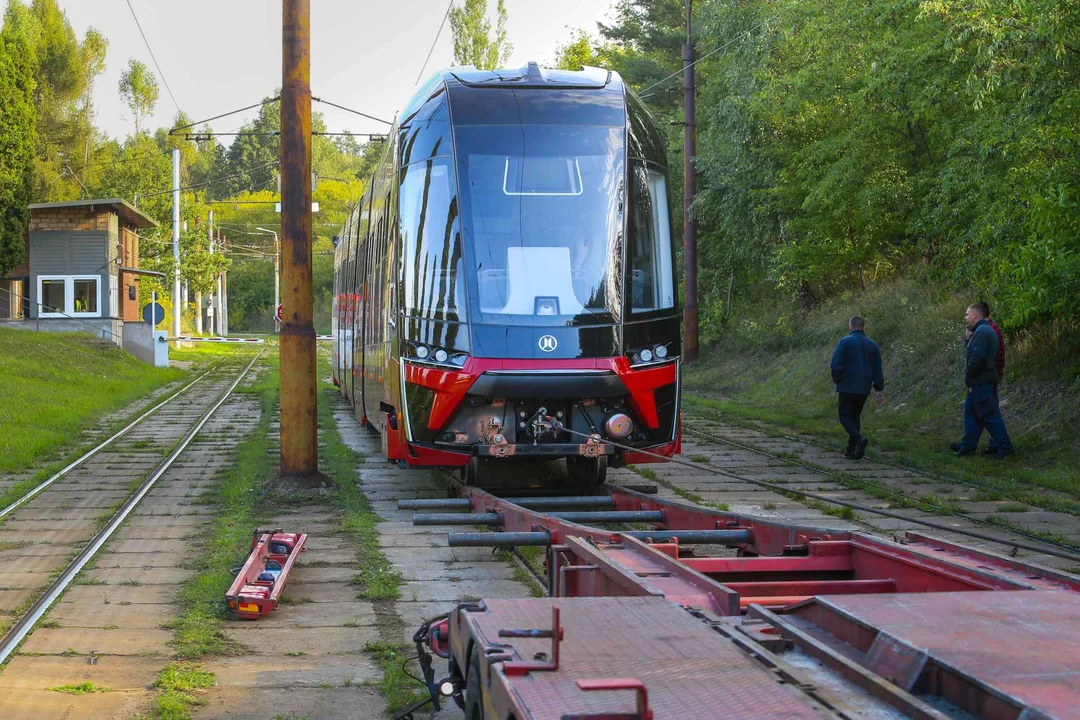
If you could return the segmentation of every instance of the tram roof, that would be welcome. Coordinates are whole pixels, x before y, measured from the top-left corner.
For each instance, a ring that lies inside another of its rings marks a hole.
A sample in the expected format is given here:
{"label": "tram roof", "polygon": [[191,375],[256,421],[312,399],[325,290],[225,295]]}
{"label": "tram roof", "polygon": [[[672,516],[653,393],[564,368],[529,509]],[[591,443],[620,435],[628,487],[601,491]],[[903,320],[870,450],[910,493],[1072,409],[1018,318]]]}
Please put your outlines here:
{"label": "tram roof", "polygon": [[479,70],[472,66],[450,67],[441,72],[443,79],[448,82],[456,82],[471,88],[538,88],[549,88],[602,89],[620,78],[616,72],[593,67],[585,67],[579,71],[574,71],[541,67],[535,62],[529,62],[526,66],[515,69]]}
{"label": "tram roof", "polygon": [[[537,62],[529,62],[526,66],[514,69],[479,70],[472,66],[455,66],[438,71],[420,86],[399,114],[398,118],[411,118],[422,106],[436,95],[438,86],[444,87],[458,97],[454,104],[460,108],[464,95],[470,96],[474,104],[481,91],[497,89],[502,90],[595,91],[601,103],[609,106],[622,105],[624,91],[622,79],[617,72],[591,67],[576,71],[540,67]],[[486,106],[493,99],[479,103]],[[575,97],[580,99],[581,95],[575,93]]]}

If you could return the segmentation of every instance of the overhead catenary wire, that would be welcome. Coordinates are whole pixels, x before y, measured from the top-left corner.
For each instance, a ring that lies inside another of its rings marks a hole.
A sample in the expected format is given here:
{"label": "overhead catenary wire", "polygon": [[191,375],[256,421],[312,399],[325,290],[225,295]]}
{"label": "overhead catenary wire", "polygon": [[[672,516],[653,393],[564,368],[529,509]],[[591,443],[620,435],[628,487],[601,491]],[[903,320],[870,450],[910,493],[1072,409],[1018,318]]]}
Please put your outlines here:
{"label": "overhead catenary wire", "polygon": [[414,85],[419,84],[422,78],[432,54],[447,20],[451,10],[453,7],[455,0],[450,0],[445,13],[425,59],[424,63],[418,75]]}
{"label": "overhead catenary wire", "polygon": [[389,121],[369,115],[329,101],[313,96],[311,97],[313,101],[328,105],[360,116],[378,122],[388,125],[394,124],[390,121]]}
{"label": "overhead catenary wire", "polygon": [[[191,123],[187,125],[179,126],[170,129],[169,134],[172,135],[197,125],[208,123],[215,120],[269,104],[280,100],[280,96],[276,96],[262,101],[258,103],[224,113],[202,120]],[[229,133],[211,133],[215,135],[223,135]]]}
{"label": "overhead catenary wire", "polygon": [[176,108],[178,113],[181,112],[179,105],[163,73],[143,30],[136,14],[130,0],[126,0],[127,4],[152,60],[165,87]]}
{"label": "overhead catenary wire", "polygon": [[[214,178],[198,183],[178,188],[181,192],[201,188],[214,183],[239,177],[244,176],[256,171],[280,165],[280,160],[251,168],[231,175]],[[150,193],[140,194],[137,196],[141,199],[172,193],[172,189]],[[258,184],[261,185],[269,184],[270,181]]]}
{"label": "overhead catenary wire", "polygon": [[804,2],[806,0],[797,0],[776,14],[764,20],[753,27],[736,35],[720,46],[709,52],[688,65],[685,65],[676,71],[638,92],[641,98],[650,97],[649,91],[670,80],[683,74],[687,67],[692,67],[723,50],[780,17]]}

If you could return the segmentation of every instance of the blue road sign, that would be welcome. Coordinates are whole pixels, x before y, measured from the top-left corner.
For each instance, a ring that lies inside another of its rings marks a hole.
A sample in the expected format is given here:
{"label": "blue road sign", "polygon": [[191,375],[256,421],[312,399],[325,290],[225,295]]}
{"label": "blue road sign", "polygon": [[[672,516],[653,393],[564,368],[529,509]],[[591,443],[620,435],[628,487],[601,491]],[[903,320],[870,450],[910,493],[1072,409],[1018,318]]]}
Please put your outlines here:
{"label": "blue road sign", "polygon": [[[152,324],[156,327],[159,323],[163,321],[165,314],[164,308],[158,303],[144,305],[142,312],[142,316],[145,322]],[[151,317],[151,312],[153,312],[153,320]]]}

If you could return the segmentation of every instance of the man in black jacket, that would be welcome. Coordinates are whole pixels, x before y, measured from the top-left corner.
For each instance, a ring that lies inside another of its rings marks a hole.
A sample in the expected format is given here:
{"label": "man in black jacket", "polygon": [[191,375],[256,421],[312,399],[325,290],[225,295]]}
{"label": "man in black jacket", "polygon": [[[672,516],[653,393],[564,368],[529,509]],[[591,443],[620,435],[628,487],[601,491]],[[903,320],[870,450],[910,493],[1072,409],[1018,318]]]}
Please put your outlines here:
{"label": "man in black jacket", "polygon": [[831,361],[830,370],[838,395],[839,420],[849,437],[845,457],[852,459],[863,458],[868,439],[861,435],[861,413],[872,387],[878,391],[876,400],[880,404],[883,400],[883,372],[879,347],[865,335],[865,319],[856,315],[849,320],[850,333],[839,341]]}
{"label": "man in black jacket", "polygon": [[974,303],[966,309],[965,324],[972,332],[966,346],[965,381],[968,389],[964,409],[964,436],[956,446],[956,456],[961,457],[974,454],[984,427],[989,433],[997,449],[996,458],[1002,459],[1015,453],[1000,412],[998,397],[998,357],[999,337],[987,321],[984,303]]}

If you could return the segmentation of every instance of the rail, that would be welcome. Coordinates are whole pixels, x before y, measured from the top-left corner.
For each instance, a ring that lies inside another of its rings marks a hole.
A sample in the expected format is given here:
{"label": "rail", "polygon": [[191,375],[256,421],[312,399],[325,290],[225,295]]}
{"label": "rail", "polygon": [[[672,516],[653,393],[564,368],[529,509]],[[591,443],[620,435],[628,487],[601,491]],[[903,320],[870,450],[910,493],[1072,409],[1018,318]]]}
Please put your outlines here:
{"label": "rail", "polygon": [[[1068,559],[1080,559],[1075,546],[1055,541],[1011,524],[1000,523],[988,518],[981,518],[921,498],[919,502],[945,515],[949,515],[962,518],[974,524],[1003,530],[1067,551],[1068,555],[1062,555],[1042,549],[1037,551]],[[843,485],[850,486],[851,476],[808,463],[783,457],[755,447],[696,430],[685,430],[686,433],[713,442],[726,444],[798,467],[810,470],[818,474],[834,478]],[[859,478],[857,482],[860,486],[891,492],[885,485]],[[921,473],[941,481],[965,484],[957,479],[926,472],[920,470]],[[900,470],[911,471],[912,468],[883,461],[884,465]],[[1025,547],[996,538],[994,542],[1032,550],[1032,547]],[[864,508],[856,508],[866,512],[884,514],[875,508],[864,506]],[[964,534],[962,530],[950,526],[949,531]],[[916,518],[904,517],[913,522],[919,522]],[[991,536],[973,536],[988,540]]]}
{"label": "rail", "polygon": [[[890,518],[999,545],[1049,555],[1072,561],[1080,561],[1080,554],[1074,551],[1058,549],[1061,545],[1045,538],[1035,537],[1042,545],[1007,539],[910,516],[863,504],[839,499],[770,482],[741,476],[721,470],[709,464],[698,463],[675,457],[668,457],[622,444],[614,441],[606,441],[618,448],[650,456],[664,461],[772,490],[780,494],[797,495],[805,498],[849,508],[858,511]],[[587,438],[592,435],[561,427],[565,432]],[[1017,532],[1010,527],[1009,532]]]}
{"label": "rail", "polygon": [[0,511],[0,520],[30,500],[55,482],[68,474],[120,438],[126,434],[160,409],[188,391],[193,386],[201,381],[214,370],[215,365],[184,386],[178,391],[139,416],[127,425],[104,441],[96,446],[32,489],[24,495]]}
{"label": "rail", "polygon": [[262,355],[261,350],[214,403],[189,430],[178,444],[116,512],[105,526],[96,534],[55,579],[20,619],[16,621],[0,641],[0,664],[4,663],[53,604],[67,588],[86,564],[90,561],[187,447],[202,428],[224,403]]}

